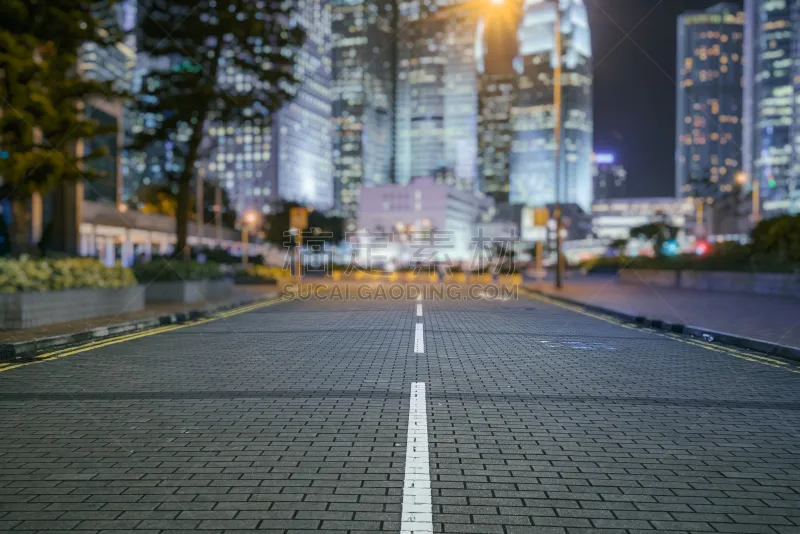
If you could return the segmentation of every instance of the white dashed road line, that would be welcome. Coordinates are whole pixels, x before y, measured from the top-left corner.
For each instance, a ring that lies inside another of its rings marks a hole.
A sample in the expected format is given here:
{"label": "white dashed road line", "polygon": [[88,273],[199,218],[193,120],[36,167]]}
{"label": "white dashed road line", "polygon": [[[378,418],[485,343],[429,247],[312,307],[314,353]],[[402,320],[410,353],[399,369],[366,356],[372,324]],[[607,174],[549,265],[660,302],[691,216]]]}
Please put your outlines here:
{"label": "white dashed road line", "polygon": [[423,323],[417,323],[416,326],[414,341],[414,353],[424,353],[424,344]]}
{"label": "white dashed road line", "polygon": [[433,534],[432,517],[432,502],[429,460],[425,382],[414,382],[411,386],[405,467],[402,510],[401,534]]}
{"label": "white dashed road line", "polygon": [[422,304],[417,304],[416,309],[416,316],[418,317],[422,317]]}

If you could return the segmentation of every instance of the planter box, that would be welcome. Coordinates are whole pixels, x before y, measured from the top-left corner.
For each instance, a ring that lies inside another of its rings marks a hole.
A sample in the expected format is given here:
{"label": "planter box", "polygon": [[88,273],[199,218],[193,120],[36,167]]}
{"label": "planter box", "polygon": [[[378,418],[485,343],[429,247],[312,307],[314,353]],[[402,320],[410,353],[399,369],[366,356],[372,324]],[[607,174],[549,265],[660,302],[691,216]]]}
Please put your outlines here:
{"label": "planter box", "polygon": [[661,287],[671,287],[687,289],[783,296],[800,298],[800,276],[795,274],[773,273],[760,273],[709,271],[681,271],[640,269],[635,271],[624,269],[619,272],[620,282],[625,284],[646,285]]}
{"label": "planter box", "polygon": [[227,279],[219,280],[177,281],[153,282],[147,285],[145,291],[145,298],[147,303],[156,303],[171,302],[188,303],[207,302],[224,299],[231,295],[233,282]]}
{"label": "planter box", "polygon": [[10,294],[0,294],[0,329],[17,329],[41,326],[49,324],[109,316],[143,310],[145,301],[145,293],[141,285],[118,289],[90,288],[43,292],[29,292]]}

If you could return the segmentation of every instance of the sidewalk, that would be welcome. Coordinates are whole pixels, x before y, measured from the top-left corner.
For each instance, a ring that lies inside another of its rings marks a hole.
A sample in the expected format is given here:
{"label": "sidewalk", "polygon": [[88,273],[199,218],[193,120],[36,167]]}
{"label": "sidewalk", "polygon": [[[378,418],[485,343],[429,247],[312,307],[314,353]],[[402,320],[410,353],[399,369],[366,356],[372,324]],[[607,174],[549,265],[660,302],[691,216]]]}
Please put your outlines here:
{"label": "sidewalk", "polygon": [[619,284],[616,277],[591,276],[566,280],[562,290],[556,290],[550,281],[526,284],[528,288],[541,291],[549,295],[558,296],[623,313],[726,333],[793,347],[800,347],[800,300],[791,298],[705,291],[700,291]]}
{"label": "sidewalk", "polygon": [[269,298],[273,295],[277,295],[280,289],[274,285],[252,285],[250,286],[234,286],[233,292],[229,298],[220,300],[187,304],[181,303],[172,303],[152,304],[148,305],[141,311],[121,314],[114,316],[59,323],[24,329],[8,330],[0,330],[0,343],[17,343],[55,336],[59,336],[136,321],[168,315],[187,313],[194,310],[217,307],[234,306],[239,303]]}

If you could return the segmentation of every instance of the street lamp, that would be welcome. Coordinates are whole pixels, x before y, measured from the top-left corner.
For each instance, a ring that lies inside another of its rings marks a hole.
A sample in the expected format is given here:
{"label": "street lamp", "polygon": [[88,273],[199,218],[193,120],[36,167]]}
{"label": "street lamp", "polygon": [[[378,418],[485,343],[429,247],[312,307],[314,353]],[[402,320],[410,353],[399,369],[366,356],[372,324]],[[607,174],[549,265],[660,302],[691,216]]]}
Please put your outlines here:
{"label": "street lamp", "polygon": [[243,246],[242,259],[242,265],[247,267],[249,256],[248,246],[249,244],[249,230],[255,225],[258,220],[258,214],[253,210],[248,210],[243,214],[241,224],[242,235],[241,236]]}
{"label": "street lamp", "polygon": [[[751,218],[753,225],[757,224],[760,218],[760,182],[757,178],[752,180],[751,195],[752,207],[751,209],[752,213]],[[743,171],[739,171],[735,177],[735,183],[742,187],[746,184],[751,181],[747,173]]]}

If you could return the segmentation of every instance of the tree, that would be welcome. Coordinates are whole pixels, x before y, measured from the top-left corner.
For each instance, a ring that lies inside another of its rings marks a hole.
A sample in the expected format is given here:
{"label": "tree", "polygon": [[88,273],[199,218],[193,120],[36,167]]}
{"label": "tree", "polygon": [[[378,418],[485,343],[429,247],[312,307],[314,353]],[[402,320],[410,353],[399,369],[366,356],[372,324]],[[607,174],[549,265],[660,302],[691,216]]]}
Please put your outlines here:
{"label": "tree", "polygon": [[176,254],[182,254],[186,245],[190,202],[190,186],[197,163],[211,147],[212,143],[203,143],[208,122],[224,125],[246,122],[268,124],[273,114],[295,94],[297,82],[294,71],[295,57],[304,37],[302,30],[295,26],[292,10],[279,0],[143,0],[138,4],[141,12],[139,51],[149,56],[151,65],[157,65],[144,75],[143,89],[136,101],[136,109],[155,118],[155,124],[136,135],[132,148],[141,150],[152,143],[174,141],[177,154],[182,161],[179,170],[167,176],[176,186]]}
{"label": "tree", "polygon": [[654,254],[658,257],[663,256],[663,247],[666,242],[677,237],[678,228],[670,224],[665,213],[659,212],[654,221],[637,227],[631,228],[630,233],[631,238],[637,239],[644,239],[650,241],[653,247]]}
{"label": "tree", "polygon": [[[132,203],[132,208],[138,209],[144,213],[153,213],[167,215],[173,217],[177,216],[177,198],[175,194],[165,183],[161,185],[143,185],[137,190],[136,201]],[[216,220],[215,202],[216,192],[215,184],[203,181],[203,197],[204,223],[214,224]],[[226,190],[221,188],[221,215],[223,227],[234,228],[237,220],[237,215],[233,207],[229,196]],[[196,196],[190,199],[189,217],[193,219],[196,215]]]}
{"label": "tree", "polygon": [[629,241],[628,239],[614,239],[609,243],[608,247],[609,251],[613,252],[616,256],[620,256],[624,255]]}
{"label": "tree", "polygon": [[[290,230],[290,209],[303,206],[297,203],[289,201],[283,203],[279,211],[265,217],[263,225],[267,241],[276,245],[282,246],[289,241],[284,234]],[[345,239],[345,229],[346,219],[339,217],[329,217],[317,210],[309,212],[308,218],[309,230],[318,229],[317,233],[331,243],[339,243]]]}
{"label": "tree", "polygon": [[3,180],[0,192],[12,205],[13,227],[10,237],[13,252],[18,253],[28,250],[28,214],[27,201],[34,192],[44,193],[84,179],[90,180],[102,177],[102,173],[83,168],[86,162],[107,155],[103,148],[79,155],[77,149],[79,140],[108,133],[108,128],[101,128],[96,121],[85,118],[83,111],[86,102],[93,98],[114,98],[120,96],[112,89],[111,84],[82,79],[77,70],[79,49],[86,42],[95,42],[102,46],[112,46],[122,35],[106,24],[108,11],[113,8],[113,1],[51,0],[42,3],[31,0],[5,0],[0,7],[0,141],[4,154],[0,159],[0,174]]}

